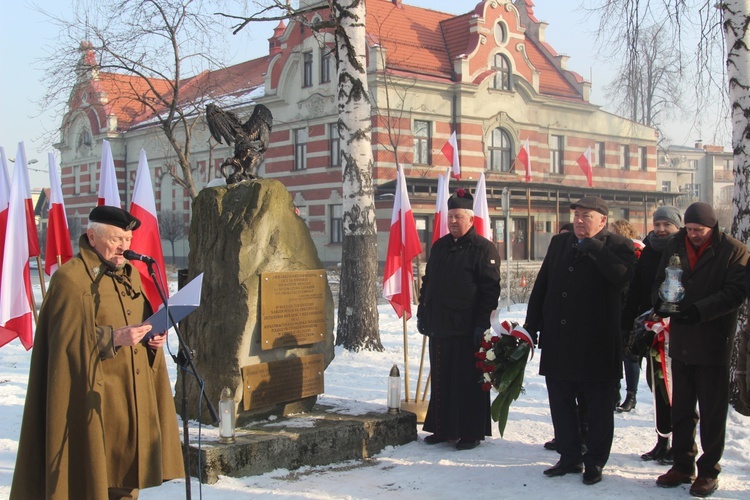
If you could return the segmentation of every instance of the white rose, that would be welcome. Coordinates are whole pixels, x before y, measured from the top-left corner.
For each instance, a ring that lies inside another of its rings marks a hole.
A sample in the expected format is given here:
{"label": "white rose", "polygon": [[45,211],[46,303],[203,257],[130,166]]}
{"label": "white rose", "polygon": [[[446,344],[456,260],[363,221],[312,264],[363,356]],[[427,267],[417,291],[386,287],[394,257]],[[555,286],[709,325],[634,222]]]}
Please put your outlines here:
{"label": "white rose", "polygon": [[486,382],[490,382],[492,381],[490,373],[485,373],[484,372],[483,377]]}
{"label": "white rose", "polygon": [[496,354],[495,356],[494,350],[488,350],[486,354],[486,360],[491,361],[495,360],[496,358]]}

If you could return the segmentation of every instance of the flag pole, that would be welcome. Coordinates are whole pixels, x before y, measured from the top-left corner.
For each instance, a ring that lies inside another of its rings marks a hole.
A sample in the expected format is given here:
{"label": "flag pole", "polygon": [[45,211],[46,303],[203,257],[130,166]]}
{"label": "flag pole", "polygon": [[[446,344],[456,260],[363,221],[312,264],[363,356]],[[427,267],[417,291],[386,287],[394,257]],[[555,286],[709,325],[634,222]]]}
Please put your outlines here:
{"label": "flag pole", "polygon": [[424,402],[426,397],[428,387],[429,387],[431,380],[431,373],[430,371],[426,380],[424,389],[421,401]]}
{"label": "flag pole", "polygon": [[[423,338],[420,361],[419,369],[418,374],[418,378],[415,391],[415,402],[419,402],[419,395],[423,371],[424,364],[424,360],[426,345],[426,336],[422,336]],[[414,296],[419,297],[419,289],[421,289],[421,272],[420,259],[419,255],[416,257],[417,261],[417,292]]]}
{"label": "flag pole", "polygon": [[[44,271],[43,266],[40,255],[37,255],[36,257],[38,269],[40,284],[41,287],[42,297],[44,299],[46,295],[45,281],[44,276]],[[36,319],[36,310],[34,307],[35,315],[35,321]]]}
{"label": "flag pole", "polygon": [[402,316],[403,331],[404,347],[404,368],[405,374],[404,378],[405,390],[405,402],[409,403],[409,373],[408,350],[407,320],[405,313]]}
{"label": "flag pole", "polygon": [[29,295],[29,300],[30,304],[33,314],[35,322],[36,324],[38,321],[38,315],[34,297],[33,290]]}

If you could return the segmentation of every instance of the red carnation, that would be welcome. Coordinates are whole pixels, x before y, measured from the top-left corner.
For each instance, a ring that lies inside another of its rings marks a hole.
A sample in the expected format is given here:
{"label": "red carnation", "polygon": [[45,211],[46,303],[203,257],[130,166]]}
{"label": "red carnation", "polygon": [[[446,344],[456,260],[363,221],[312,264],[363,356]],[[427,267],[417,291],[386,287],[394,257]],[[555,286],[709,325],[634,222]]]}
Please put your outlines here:
{"label": "red carnation", "polygon": [[478,352],[474,355],[479,359],[483,361],[486,359],[486,353],[484,352]]}
{"label": "red carnation", "polygon": [[488,350],[492,348],[492,344],[488,341],[484,340],[481,343],[481,347],[486,350]]}
{"label": "red carnation", "polygon": [[492,384],[488,382],[485,382],[481,384],[481,387],[483,391],[488,392],[491,390],[492,386]]}
{"label": "red carnation", "polygon": [[494,365],[485,363],[484,365],[483,363],[482,371],[486,373],[490,373],[494,371],[495,368]]}
{"label": "red carnation", "polygon": [[493,344],[497,343],[500,339],[500,337],[495,335],[493,335],[490,340],[491,343]]}

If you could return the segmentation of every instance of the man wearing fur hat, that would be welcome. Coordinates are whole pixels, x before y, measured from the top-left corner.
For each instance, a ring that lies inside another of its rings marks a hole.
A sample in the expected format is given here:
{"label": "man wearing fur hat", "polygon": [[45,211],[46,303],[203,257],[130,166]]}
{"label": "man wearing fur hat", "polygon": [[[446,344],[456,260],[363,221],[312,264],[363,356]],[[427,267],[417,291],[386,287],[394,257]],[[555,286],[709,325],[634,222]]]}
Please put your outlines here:
{"label": "man wearing fur hat", "polygon": [[30,366],[30,372],[17,458],[10,499],[90,499],[137,498],[139,488],[161,485],[163,481],[185,476],[175,410],[162,347],[167,336],[163,333],[144,341],[152,326],[141,323],[151,312],[141,286],[140,275],[122,255],[130,246],[133,231],[139,227],[140,221],[119,207],[99,206],[90,212],[88,230],[79,240],[80,253],[54,273],[40,311]]}
{"label": "man wearing fur hat", "polygon": [[[685,226],[669,240],[664,250],[652,291],[655,312],[663,317],[670,316],[670,338],[669,353],[673,380],[672,407],[673,441],[672,446],[674,465],[667,473],[658,477],[657,484],[663,487],[673,487],[692,482],[690,493],[694,496],[709,496],[718,488],[719,463],[724,447],[729,391],[729,360],[737,323],[738,309],[746,295],[744,281],[748,252],[744,244],[719,230],[717,217],[712,207],[705,202],[696,202],[688,207],[684,215]],[[676,254],[680,259],[685,295],[676,313],[661,312],[658,288],[664,280],[669,259]],[[699,419],[702,454],[696,461],[697,449],[695,442],[696,425]]]}
{"label": "man wearing fur hat", "polygon": [[[545,376],[554,431],[556,450],[561,456],[556,465],[543,471],[550,478],[584,471],[583,482],[588,485],[596,484],[602,479],[602,470],[608,459],[613,441],[615,393],[616,382],[622,377],[622,344],[620,327],[621,291],[632,277],[635,258],[632,240],[609,232],[607,228],[608,205],[597,196],[587,196],[572,204],[574,231],[553,236],[529,298],[525,328],[534,335],[539,332],[541,353],[540,374]],[[584,453],[576,400],[580,392],[588,407],[588,429],[585,439],[586,448]]]}
{"label": "man wearing fur hat", "polygon": [[473,226],[473,198],[467,191],[460,189],[448,199],[448,234],[436,241],[431,250],[420,292],[420,303],[417,314],[417,324],[419,332],[430,337],[431,395],[423,429],[433,434],[424,439],[428,445],[449,441],[456,442],[456,448],[462,450],[475,448],[487,436],[491,435],[489,393],[483,390],[480,383],[481,374],[476,368],[475,354],[484,333],[490,326],[490,313],[497,308],[500,292],[500,257],[493,243],[477,234]]}

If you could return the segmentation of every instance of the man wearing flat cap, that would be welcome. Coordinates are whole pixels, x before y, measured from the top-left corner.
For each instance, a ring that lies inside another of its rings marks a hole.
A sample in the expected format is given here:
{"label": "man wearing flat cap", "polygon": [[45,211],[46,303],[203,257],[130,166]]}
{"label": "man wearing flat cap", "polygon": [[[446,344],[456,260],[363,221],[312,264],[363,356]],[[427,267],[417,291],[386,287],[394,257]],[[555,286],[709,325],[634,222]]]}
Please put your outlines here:
{"label": "man wearing flat cap", "polygon": [[167,336],[162,333],[144,341],[152,326],[142,323],[151,312],[141,286],[140,275],[121,255],[130,247],[132,232],[139,227],[140,221],[119,207],[99,206],[90,213],[87,232],[80,238],[78,254],[54,273],[40,311],[36,332],[16,465],[10,495],[10,499],[88,499],[137,498],[139,489],[159,485],[164,481],[185,476],[175,409],[162,347]]}
{"label": "man wearing flat cap", "polygon": [[[574,231],[553,236],[529,298],[525,328],[533,335],[539,332],[539,345],[541,349],[540,374],[545,376],[554,431],[556,450],[561,456],[556,465],[544,471],[545,475],[552,477],[584,472],[583,482],[588,485],[596,484],[602,479],[602,470],[608,459],[613,441],[615,393],[616,382],[622,377],[622,345],[620,325],[621,291],[632,277],[635,259],[632,240],[609,232],[607,228],[608,205],[597,196],[587,196],[572,204]],[[588,407],[588,431],[585,437],[585,454],[575,399],[580,392]]]}
{"label": "man wearing flat cap", "polygon": [[[712,207],[705,202],[695,202],[688,207],[684,215],[685,227],[675,234],[666,244],[652,289],[655,313],[670,318],[670,341],[668,354],[671,359],[672,383],[673,467],[655,481],[661,487],[674,487],[693,482],[689,492],[694,496],[709,496],[716,490],[721,469],[719,462],[723,454],[729,394],[729,363],[737,322],[738,309],[746,296],[744,279],[748,253],[744,244],[719,230],[717,217]],[[662,311],[657,289],[665,280],[665,269],[674,254],[679,256],[685,293],[676,313]],[[697,420],[700,420],[700,435],[703,454],[696,461],[697,451],[695,436]]]}
{"label": "man wearing flat cap", "polygon": [[482,374],[477,370],[475,354],[484,333],[490,326],[490,313],[497,308],[500,292],[500,257],[493,243],[478,234],[473,227],[473,197],[463,189],[459,189],[448,200],[448,234],[436,241],[432,247],[421,286],[417,322],[419,332],[430,337],[429,347],[431,375],[431,395],[423,429],[432,434],[424,439],[427,444],[454,442],[458,450],[474,449],[487,436],[491,435],[489,393],[483,390],[480,383]]}

